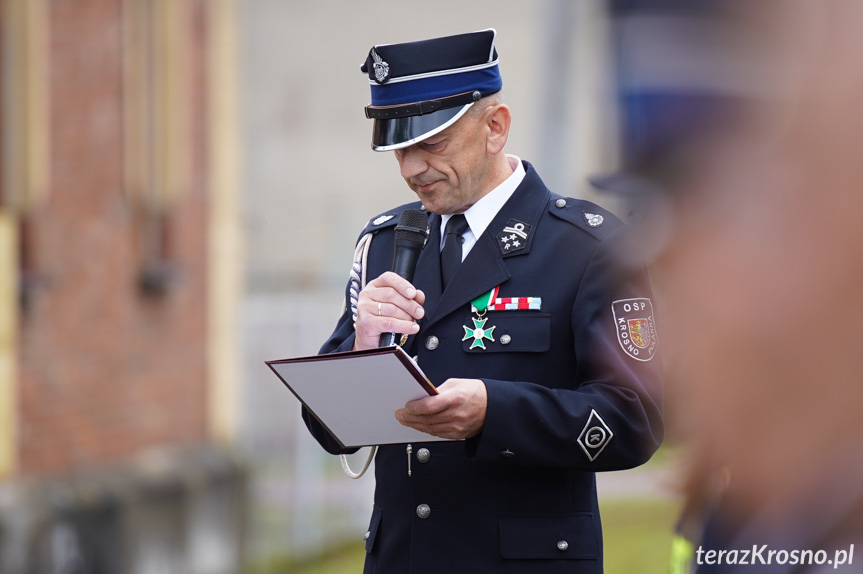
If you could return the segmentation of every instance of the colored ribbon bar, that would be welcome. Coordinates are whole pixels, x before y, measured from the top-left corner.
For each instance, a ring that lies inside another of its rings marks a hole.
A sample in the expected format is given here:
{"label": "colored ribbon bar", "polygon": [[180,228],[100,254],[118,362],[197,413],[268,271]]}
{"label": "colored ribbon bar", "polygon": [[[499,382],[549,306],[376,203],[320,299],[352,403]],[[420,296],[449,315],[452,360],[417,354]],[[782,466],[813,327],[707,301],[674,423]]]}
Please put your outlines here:
{"label": "colored ribbon bar", "polygon": [[488,306],[487,309],[491,311],[514,310],[541,310],[541,297],[511,297],[509,298],[496,298],[494,304]]}
{"label": "colored ribbon bar", "polygon": [[497,297],[499,290],[499,286],[471,302],[472,311],[478,313],[488,310],[492,311],[515,310],[541,310],[542,297],[507,297],[501,298]]}

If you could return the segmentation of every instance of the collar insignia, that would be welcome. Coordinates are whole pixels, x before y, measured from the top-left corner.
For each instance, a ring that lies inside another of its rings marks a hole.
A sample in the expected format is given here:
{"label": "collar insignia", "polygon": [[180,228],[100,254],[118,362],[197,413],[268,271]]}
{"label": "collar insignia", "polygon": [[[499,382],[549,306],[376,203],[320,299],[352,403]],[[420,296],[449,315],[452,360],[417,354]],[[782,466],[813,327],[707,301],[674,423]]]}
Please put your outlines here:
{"label": "collar insignia", "polygon": [[390,77],[390,65],[380,57],[380,56],[373,48],[370,54],[373,60],[373,66],[376,82],[383,85]]}
{"label": "collar insignia", "polygon": [[497,244],[504,256],[524,249],[528,243],[531,226],[525,223],[511,219],[503,230],[497,237]]}
{"label": "collar insignia", "polygon": [[604,216],[600,214],[596,214],[585,212],[584,211],[583,215],[588,226],[593,227],[597,227],[601,226],[604,222]]}

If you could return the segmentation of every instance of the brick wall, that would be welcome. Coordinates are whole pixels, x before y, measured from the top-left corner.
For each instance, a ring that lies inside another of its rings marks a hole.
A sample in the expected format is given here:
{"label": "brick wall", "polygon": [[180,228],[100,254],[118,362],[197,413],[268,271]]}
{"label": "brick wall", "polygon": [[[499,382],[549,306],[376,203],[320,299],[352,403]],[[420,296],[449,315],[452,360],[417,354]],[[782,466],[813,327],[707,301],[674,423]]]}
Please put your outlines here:
{"label": "brick wall", "polygon": [[54,474],[118,460],[152,446],[200,442],[206,438],[206,208],[204,86],[204,1],[192,0],[187,30],[190,83],[189,149],[191,170],[187,185],[164,214],[166,233],[158,254],[177,266],[177,273],[168,276],[167,287],[161,294],[146,294],[137,286],[142,264],[154,255],[146,246],[146,229],[156,221],[124,188],[123,0],[55,0],[49,4],[51,186],[46,200],[27,217],[26,242],[37,279],[20,322],[18,471],[22,474]]}

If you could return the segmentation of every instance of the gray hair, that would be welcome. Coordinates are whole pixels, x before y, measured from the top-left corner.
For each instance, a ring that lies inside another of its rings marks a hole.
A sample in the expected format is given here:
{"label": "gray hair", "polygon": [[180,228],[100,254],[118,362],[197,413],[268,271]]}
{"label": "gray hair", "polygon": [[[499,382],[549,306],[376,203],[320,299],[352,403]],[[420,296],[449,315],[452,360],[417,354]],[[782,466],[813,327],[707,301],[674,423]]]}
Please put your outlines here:
{"label": "gray hair", "polygon": [[481,99],[472,106],[468,111],[468,113],[473,120],[479,118],[486,109],[494,105],[503,104],[504,100],[503,89],[497,92]]}

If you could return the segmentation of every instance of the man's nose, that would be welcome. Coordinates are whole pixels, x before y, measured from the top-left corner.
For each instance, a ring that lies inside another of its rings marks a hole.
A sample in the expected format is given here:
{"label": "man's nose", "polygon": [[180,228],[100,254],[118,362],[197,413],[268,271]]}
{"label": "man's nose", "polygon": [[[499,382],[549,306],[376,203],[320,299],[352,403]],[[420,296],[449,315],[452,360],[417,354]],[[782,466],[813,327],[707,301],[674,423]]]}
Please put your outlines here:
{"label": "man's nose", "polygon": [[424,153],[415,145],[413,145],[396,151],[396,157],[399,163],[402,177],[408,179],[422,174],[428,169],[428,165],[424,158]]}

